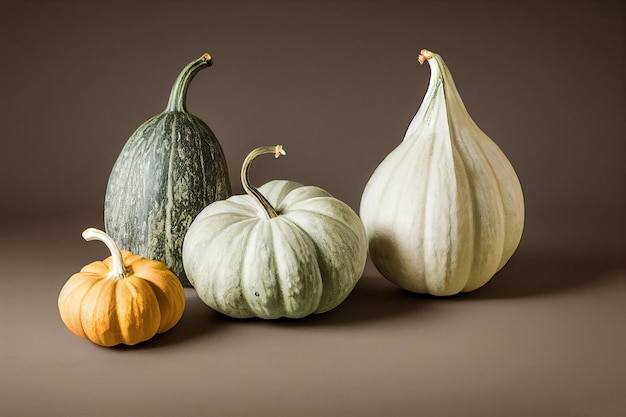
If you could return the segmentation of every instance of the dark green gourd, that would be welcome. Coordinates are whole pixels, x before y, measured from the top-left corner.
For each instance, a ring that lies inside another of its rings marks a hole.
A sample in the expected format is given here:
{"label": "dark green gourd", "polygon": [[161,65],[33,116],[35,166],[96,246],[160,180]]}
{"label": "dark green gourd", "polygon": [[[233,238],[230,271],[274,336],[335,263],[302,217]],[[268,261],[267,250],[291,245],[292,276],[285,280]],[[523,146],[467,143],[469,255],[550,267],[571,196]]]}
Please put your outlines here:
{"label": "dark green gourd", "polygon": [[202,209],[212,202],[227,198],[232,194],[225,158],[222,149],[213,132],[204,122],[186,110],[185,99],[189,83],[199,70],[211,65],[211,58],[208,53],[186,65],[175,81],[165,111],[149,119],[138,128],[127,141],[112,169],[106,191],[104,211],[104,221],[106,232],[118,243],[119,247],[147,258],[162,261],[178,276],[184,286],[191,286],[185,274],[182,262],[182,246],[184,237],[191,222]]}

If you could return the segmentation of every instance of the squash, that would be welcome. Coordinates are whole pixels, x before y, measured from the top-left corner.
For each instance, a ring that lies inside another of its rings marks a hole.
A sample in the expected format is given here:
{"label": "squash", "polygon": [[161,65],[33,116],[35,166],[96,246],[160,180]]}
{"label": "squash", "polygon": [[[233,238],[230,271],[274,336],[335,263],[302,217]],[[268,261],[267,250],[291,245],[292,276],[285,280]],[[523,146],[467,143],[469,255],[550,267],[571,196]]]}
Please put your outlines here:
{"label": "squash", "polygon": [[72,275],[63,286],[58,297],[58,307],[62,321],[71,332],[80,337],[102,346],[112,346],[120,344],[133,345],[148,340],[158,333],[164,333],[176,325],[182,316],[186,303],[184,290],[178,278],[160,261],[150,260],[126,251],[121,251],[111,237],[104,232],[93,228],[88,228],[82,233],[85,240],[97,240],[105,242],[112,255],[103,261],[97,261],[84,266],[79,272]]}
{"label": "squash", "polygon": [[443,296],[472,291],[484,285],[501,269],[514,253],[521,239],[524,225],[524,200],[521,185],[513,167],[503,152],[473,121],[462,102],[451,75],[441,56],[423,49],[419,58],[421,62],[427,61],[431,69],[431,78],[423,102],[408,128],[403,141],[376,167],[363,192],[360,205],[360,214],[368,234],[370,255],[374,264],[384,277],[398,286],[413,292]]}
{"label": "squash", "polygon": [[272,153],[277,157],[285,153],[281,146],[257,148],[248,155],[242,166],[241,179],[246,195],[239,195],[210,204],[192,222],[183,243],[183,262],[188,278],[202,300],[215,311],[236,318],[258,317],[264,319],[301,318],[311,314],[327,312],[342,303],[356,285],[364,269],[367,255],[367,240],[363,225],[357,214],[345,203],[333,197],[323,189],[285,180],[273,180],[256,189],[248,181],[249,165],[257,156]]}
{"label": "squash", "polygon": [[186,92],[190,82],[198,71],[210,65],[212,60],[208,53],[186,65],[175,82],[165,111],[151,118],[140,126],[130,137],[115,162],[107,184],[104,208],[105,231],[124,249],[148,258],[162,261],[178,276],[184,286],[189,286],[182,263],[182,243],[188,227],[195,216],[209,203],[228,197],[231,191],[226,162],[222,149],[211,129],[201,120],[187,111],[185,105]]}

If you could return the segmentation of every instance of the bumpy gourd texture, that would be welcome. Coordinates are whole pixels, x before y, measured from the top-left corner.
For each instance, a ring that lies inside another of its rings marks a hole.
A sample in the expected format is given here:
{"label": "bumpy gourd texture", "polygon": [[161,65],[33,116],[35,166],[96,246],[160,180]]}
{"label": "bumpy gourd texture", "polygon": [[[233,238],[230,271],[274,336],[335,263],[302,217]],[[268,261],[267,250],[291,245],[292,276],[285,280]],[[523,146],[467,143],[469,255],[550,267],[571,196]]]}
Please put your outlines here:
{"label": "bumpy gourd texture", "polygon": [[147,121],[135,131],[122,150],[111,172],[106,192],[104,218],[106,231],[122,248],[147,258],[162,261],[176,274],[184,285],[189,285],[184,273],[182,261],[182,245],[186,231],[196,215],[211,202],[226,198],[230,195],[230,186],[224,154],[215,136],[206,124],[196,117],[186,112],[165,112]]}
{"label": "bumpy gourd texture", "polygon": [[135,131],[122,150],[112,170],[107,187],[104,206],[105,229],[121,248],[148,258],[162,261],[175,273],[184,285],[189,286],[182,263],[182,243],[187,229],[195,216],[209,203],[229,196],[231,192],[225,157],[215,135],[203,121],[187,112],[185,103],[188,86],[198,71],[211,65],[212,57],[206,53],[185,66],[178,76],[172,88],[165,111],[144,123]]}
{"label": "bumpy gourd texture", "polygon": [[524,204],[522,191],[517,175],[505,155],[492,140],[483,133],[470,117],[459,95],[449,72],[440,56],[434,54],[429,61],[431,68],[430,83],[423,102],[407,131],[403,142],[386,157],[374,171],[363,193],[360,209],[360,214],[368,234],[370,254],[373,262],[382,275],[400,287],[414,292],[438,295],[448,295],[475,290],[485,284],[510,258],[520,242],[524,223]]}
{"label": "bumpy gourd texture", "polygon": [[314,313],[321,313],[333,309],[347,297],[358,281],[364,269],[367,253],[367,241],[362,223],[351,208],[322,189],[293,182],[276,180],[258,188],[280,215],[268,220],[256,201],[247,195],[237,196],[211,204],[199,214],[190,227],[183,246],[183,258],[188,277],[201,299],[212,308],[224,314],[238,318],[257,317],[271,319],[283,317],[298,318]]}
{"label": "bumpy gourd texture", "polygon": [[58,300],[58,307],[62,320],[72,333],[102,346],[112,346],[120,344],[132,345],[148,340],[156,334],[165,332],[177,324],[183,313],[185,306],[185,296],[183,288],[179,280],[162,262],[152,261],[126,251],[122,251],[122,257],[128,273],[127,277],[120,279],[106,278],[112,268],[112,257],[82,267],[81,271],[71,276],[61,290]]}

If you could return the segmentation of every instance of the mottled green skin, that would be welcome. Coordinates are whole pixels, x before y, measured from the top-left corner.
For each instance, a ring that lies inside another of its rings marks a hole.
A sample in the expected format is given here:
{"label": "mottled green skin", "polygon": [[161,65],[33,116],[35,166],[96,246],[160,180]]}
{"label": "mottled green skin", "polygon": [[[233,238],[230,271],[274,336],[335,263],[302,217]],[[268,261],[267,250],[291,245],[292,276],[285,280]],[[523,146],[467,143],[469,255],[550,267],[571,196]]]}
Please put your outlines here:
{"label": "mottled green skin", "polygon": [[183,258],[188,277],[201,299],[214,310],[235,318],[259,317],[264,319],[299,318],[333,309],[346,299],[362,275],[367,257],[367,238],[361,220],[350,207],[318,187],[306,186],[291,181],[277,180],[261,186],[259,190],[277,211],[278,217],[268,218],[258,202],[249,195],[241,195],[213,203],[200,213],[189,228],[183,247]]}
{"label": "mottled green skin", "polygon": [[111,172],[105,196],[104,219],[106,231],[120,247],[147,258],[162,261],[178,276],[184,286],[191,286],[185,275],[182,260],[182,245],[186,231],[197,214],[210,203],[229,197],[231,190],[225,158],[222,149],[210,128],[198,118],[184,111],[167,111],[148,120],[134,132],[122,150]]}

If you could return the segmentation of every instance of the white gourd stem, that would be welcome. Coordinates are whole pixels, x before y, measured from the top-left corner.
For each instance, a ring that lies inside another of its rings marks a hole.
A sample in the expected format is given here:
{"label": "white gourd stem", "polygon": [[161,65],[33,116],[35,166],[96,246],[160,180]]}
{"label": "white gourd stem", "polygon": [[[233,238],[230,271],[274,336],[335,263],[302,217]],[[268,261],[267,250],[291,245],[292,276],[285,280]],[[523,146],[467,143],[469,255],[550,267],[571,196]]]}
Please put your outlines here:
{"label": "white gourd stem", "polygon": [[244,189],[247,194],[256,200],[263,209],[269,219],[276,218],[278,214],[273,206],[269,202],[257,189],[250,185],[248,177],[248,172],[250,164],[257,157],[266,154],[274,154],[276,159],[281,155],[286,155],[286,153],[283,149],[282,145],[259,147],[250,152],[243,162],[241,172],[241,181]]}
{"label": "white gourd stem", "polygon": [[97,240],[103,242],[108,248],[113,259],[112,269],[106,278],[117,279],[121,279],[126,278],[127,275],[120,249],[111,237],[105,232],[95,228],[89,228],[83,231],[82,236],[86,241],[90,241]]}
{"label": "white gourd stem", "polygon": [[169,112],[186,112],[186,106],[185,102],[186,94],[189,84],[198,71],[203,68],[212,64],[212,58],[209,53],[204,53],[202,56],[186,65],[177,78],[171,91],[166,109]]}
{"label": "white gourd stem", "polygon": [[422,49],[418,57],[418,60],[420,64],[423,64],[424,62],[433,58],[433,56],[432,52],[426,49]]}

